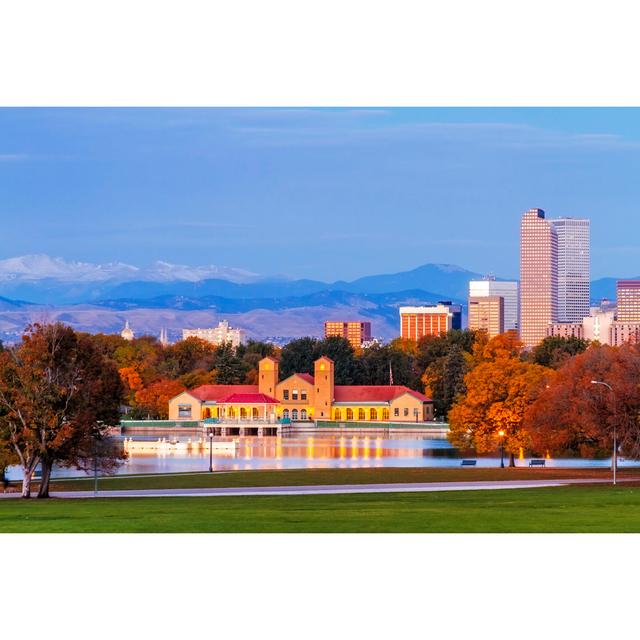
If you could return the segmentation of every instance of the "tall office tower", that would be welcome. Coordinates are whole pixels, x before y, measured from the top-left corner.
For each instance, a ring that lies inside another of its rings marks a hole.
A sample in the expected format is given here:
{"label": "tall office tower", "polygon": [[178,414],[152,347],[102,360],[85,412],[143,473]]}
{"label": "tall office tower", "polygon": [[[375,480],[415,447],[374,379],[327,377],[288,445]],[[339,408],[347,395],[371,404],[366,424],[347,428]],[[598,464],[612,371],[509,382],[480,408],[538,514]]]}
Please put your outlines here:
{"label": "tall office tower", "polygon": [[501,296],[504,300],[504,331],[517,330],[518,324],[518,283],[514,281],[498,281],[488,276],[481,280],[473,280],[469,282],[469,298],[475,298],[495,296]]}
{"label": "tall office tower", "polygon": [[417,340],[425,336],[437,336],[452,329],[461,329],[461,306],[450,302],[438,302],[437,306],[400,307],[401,333],[402,339]]}
{"label": "tall office tower", "polygon": [[332,337],[342,337],[350,342],[353,348],[357,349],[361,348],[363,343],[371,340],[371,324],[368,320],[363,322],[357,321],[349,321],[345,322],[339,321],[325,321],[324,326],[324,332],[325,338]]}
{"label": "tall office tower", "polygon": [[558,241],[554,225],[545,219],[545,212],[540,209],[529,209],[522,217],[520,231],[520,285],[519,328],[520,338],[526,347],[533,347],[546,337],[546,329],[551,324],[557,322],[558,313],[557,302],[558,280]]}
{"label": "tall office tower", "polygon": [[484,296],[482,297],[469,297],[468,304],[468,325],[470,330],[483,330],[487,332],[490,339],[504,332],[504,298],[500,296]]}
{"label": "tall office tower", "polygon": [[590,221],[587,219],[564,217],[549,220],[556,232],[558,247],[558,322],[577,323],[589,315],[590,303]]}
{"label": "tall office tower", "polygon": [[640,322],[640,280],[619,280],[617,283],[617,320],[619,323]]}

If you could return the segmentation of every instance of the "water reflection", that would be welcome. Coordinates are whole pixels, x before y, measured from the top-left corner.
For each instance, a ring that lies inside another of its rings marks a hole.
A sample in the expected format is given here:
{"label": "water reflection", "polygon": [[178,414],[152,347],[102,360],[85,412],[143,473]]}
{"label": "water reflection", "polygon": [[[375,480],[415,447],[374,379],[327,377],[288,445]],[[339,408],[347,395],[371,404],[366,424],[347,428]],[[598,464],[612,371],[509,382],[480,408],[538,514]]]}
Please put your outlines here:
{"label": "water reflection", "polygon": [[[237,442],[235,448],[213,450],[214,470],[240,470],[263,469],[382,467],[459,467],[462,454],[451,446],[447,440],[408,435],[394,438],[374,434],[358,435],[333,435],[316,434],[284,437],[242,437],[216,438],[216,441]],[[206,442],[204,447],[178,447],[156,451],[147,449],[135,450],[116,473],[122,474],[136,474],[204,471],[208,470],[209,450]],[[561,459],[547,459],[547,467],[608,467],[610,460]],[[500,461],[498,455],[478,458],[477,467],[498,467]],[[134,440],[156,441],[160,437],[168,437],[166,433],[155,433],[146,437],[133,435]],[[66,469],[54,470],[54,476],[82,475],[81,472]],[[517,466],[528,467],[528,459],[518,456]],[[19,478],[19,470],[14,468],[9,471],[10,479]],[[638,462],[622,461],[621,466],[637,466]],[[180,436],[176,440],[187,442],[189,436]]]}

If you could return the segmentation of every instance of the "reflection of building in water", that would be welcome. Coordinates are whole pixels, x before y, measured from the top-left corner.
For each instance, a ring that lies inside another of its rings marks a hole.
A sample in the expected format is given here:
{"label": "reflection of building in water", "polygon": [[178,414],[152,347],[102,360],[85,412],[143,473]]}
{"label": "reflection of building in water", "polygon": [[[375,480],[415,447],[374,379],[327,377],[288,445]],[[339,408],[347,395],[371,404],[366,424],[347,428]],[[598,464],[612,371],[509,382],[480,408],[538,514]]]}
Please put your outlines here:
{"label": "reflection of building in water", "polygon": [[259,362],[258,385],[204,385],[180,394],[169,401],[169,420],[196,420],[212,418],[228,421],[272,421],[284,419],[294,422],[314,420],[342,422],[419,422],[431,420],[433,416],[432,400],[418,392],[401,385],[334,385],[334,362],[324,355],[314,363],[314,375],[303,373],[295,373],[280,382],[278,361],[268,356]]}

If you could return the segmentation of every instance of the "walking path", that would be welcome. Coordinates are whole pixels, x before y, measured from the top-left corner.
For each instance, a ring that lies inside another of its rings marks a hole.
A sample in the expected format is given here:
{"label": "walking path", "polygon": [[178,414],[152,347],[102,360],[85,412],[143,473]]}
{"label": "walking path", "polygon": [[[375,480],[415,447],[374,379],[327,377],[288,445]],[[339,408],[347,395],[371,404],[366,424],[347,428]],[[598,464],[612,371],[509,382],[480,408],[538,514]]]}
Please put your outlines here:
{"label": "walking path", "polygon": [[[486,481],[461,482],[398,483],[290,486],[258,487],[198,488],[99,491],[97,497],[104,498],[178,497],[214,497],[237,496],[359,494],[409,492],[432,492],[537,488],[562,486],[576,484],[611,484],[611,479],[560,479],[554,480]],[[67,491],[63,492],[52,492],[50,497],[69,499],[96,497],[94,491]],[[20,493],[0,494],[0,498],[20,498]],[[631,477],[618,482],[638,481]]]}

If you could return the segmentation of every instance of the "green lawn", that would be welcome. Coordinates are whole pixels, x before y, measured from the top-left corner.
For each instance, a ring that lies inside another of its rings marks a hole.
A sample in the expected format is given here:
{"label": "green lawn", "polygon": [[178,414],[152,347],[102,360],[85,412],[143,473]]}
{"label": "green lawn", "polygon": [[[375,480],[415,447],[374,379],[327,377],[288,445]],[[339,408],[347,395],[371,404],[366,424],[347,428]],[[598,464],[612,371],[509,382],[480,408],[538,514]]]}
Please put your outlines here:
{"label": "green lawn", "polygon": [[539,489],[452,492],[421,494],[414,493],[301,496],[140,498],[31,501],[11,500],[0,501],[0,532],[278,532],[619,532],[640,532],[640,487],[614,487],[594,485]]}
{"label": "green lawn", "polygon": [[[291,486],[334,484],[361,484],[384,483],[509,480],[542,479],[605,478],[611,476],[608,469],[537,469],[459,468],[380,468],[342,469],[305,469],[225,472],[215,473],[183,473],[167,475],[154,475],[131,477],[122,476],[100,479],[99,490],[105,490],[230,487]],[[93,490],[93,479],[54,481],[51,487],[51,491]],[[620,472],[621,477],[640,477],[640,470],[626,470]]]}

